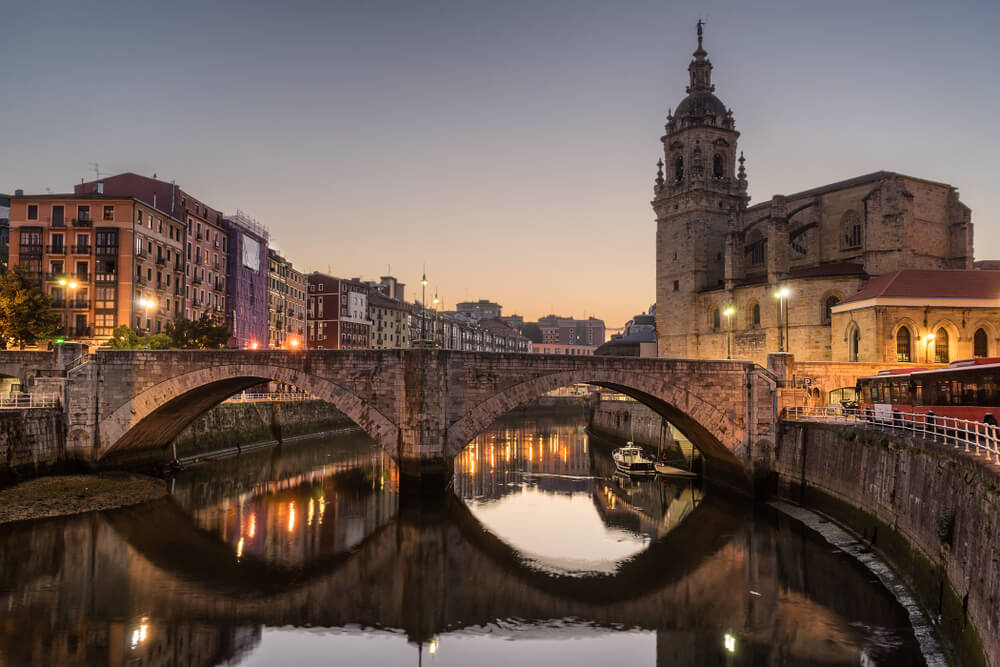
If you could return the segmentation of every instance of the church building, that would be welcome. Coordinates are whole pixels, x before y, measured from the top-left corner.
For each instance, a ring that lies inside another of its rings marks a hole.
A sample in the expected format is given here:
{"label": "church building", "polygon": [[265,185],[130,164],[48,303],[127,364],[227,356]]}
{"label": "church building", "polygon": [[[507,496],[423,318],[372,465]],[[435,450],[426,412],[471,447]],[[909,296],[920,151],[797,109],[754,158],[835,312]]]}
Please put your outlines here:
{"label": "church building", "polygon": [[[733,113],[715,94],[711,63],[704,48],[702,24],[698,24],[698,44],[690,64],[687,94],[667,117],[652,204],[656,217],[656,307],[658,355],[663,357],[751,359],[764,365],[768,353],[787,351],[804,361],[897,361],[895,339],[900,323],[885,320],[891,313],[880,308],[878,298],[853,298],[875,278],[903,270],[921,270],[921,279],[893,283],[911,286],[910,310],[899,314],[913,350],[928,344],[927,336],[943,328],[933,313],[914,314],[911,306],[925,297],[919,291],[937,283],[934,274],[949,275],[948,284],[961,285],[963,280],[952,271],[973,272],[973,230],[970,209],[961,202],[956,187],[889,171],[871,173],[749,205],[748,180]],[[949,314],[950,359],[982,352],[996,355],[1000,326],[995,303],[986,312],[965,316],[968,322],[986,320],[982,334],[961,330]],[[986,283],[981,292],[995,286],[1000,297],[1000,271],[974,271]],[[989,338],[974,345],[974,336]],[[904,361],[918,361],[914,352]]]}

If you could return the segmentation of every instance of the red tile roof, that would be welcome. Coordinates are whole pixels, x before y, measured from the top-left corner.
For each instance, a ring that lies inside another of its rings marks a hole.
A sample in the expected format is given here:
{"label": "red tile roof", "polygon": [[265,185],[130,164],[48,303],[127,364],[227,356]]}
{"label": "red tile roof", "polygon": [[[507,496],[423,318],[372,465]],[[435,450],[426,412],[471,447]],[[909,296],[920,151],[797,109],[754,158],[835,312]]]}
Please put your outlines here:
{"label": "red tile roof", "polygon": [[926,270],[907,269],[896,271],[878,276],[865,285],[859,292],[843,300],[842,304],[882,297],[887,298],[943,298],[996,299],[1000,298],[1000,271],[992,270]]}

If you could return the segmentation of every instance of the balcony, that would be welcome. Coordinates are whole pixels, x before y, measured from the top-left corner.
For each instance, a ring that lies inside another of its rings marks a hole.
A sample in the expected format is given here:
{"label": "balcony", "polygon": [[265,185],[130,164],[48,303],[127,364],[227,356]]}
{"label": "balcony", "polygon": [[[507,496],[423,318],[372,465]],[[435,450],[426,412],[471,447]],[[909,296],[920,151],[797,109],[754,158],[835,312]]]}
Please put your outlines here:
{"label": "balcony", "polygon": [[90,255],[92,247],[88,244],[76,244],[71,246],[71,253],[81,255]]}
{"label": "balcony", "polygon": [[40,257],[43,253],[43,245],[19,245],[19,253],[21,257],[30,256],[35,256]]}
{"label": "balcony", "polygon": [[118,246],[102,245],[96,245],[95,248],[95,254],[98,256],[117,256],[119,251]]}
{"label": "balcony", "polygon": [[141,275],[136,275],[134,279],[135,284],[140,285],[147,283],[147,280]]}
{"label": "balcony", "polygon": [[192,278],[191,283],[193,285],[201,285],[203,281],[200,277],[196,276]]}
{"label": "balcony", "polygon": [[79,283],[89,283],[91,276],[89,273],[76,273],[72,278]]}
{"label": "balcony", "polygon": [[92,227],[93,223],[92,219],[88,216],[84,217],[72,218],[72,226],[77,227]]}
{"label": "balcony", "polygon": [[111,272],[109,273],[95,273],[95,283],[113,283],[117,282],[117,273]]}
{"label": "balcony", "polygon": [[65,335],[70,338],[89,338],[91,335],[91,327],[87,326],[82,327],[70,327]]}
{"label": "balcony", "polygon": [[89,299],[73,298],[69,303],[69,308],[74,309],[87,309],[90,307],[90,303]]}
{"label": "balcony", "polygon": [[46,272],[44,275],[44,281],[56,281],[65,278],[65,273],[61,271],[56,272]]}
{"label": "balcony", "polygon": [[160,266],[166,266],[167,261],[165,257],[163,256],[157,256],[155,263]]}
{"label": "balcony", "polygon": [[192,307],[196,308],[200,308],[203,304],[203,302],[197,298],[193,298],[192,301]]}
{"label": "balcony", "polygon": [[65,309],[67,303],[64,299],[58,298],[60,299],[53,299],[51,304],[51,308],[56,309]]}
{"label": "balcony", "polygon": [[64,255],[66,252],[66,247],[61,244],[57,245],[51,245],[47,246],[47,251],[49,254],[60,255]]}
{"label": "balcony", "polygon": [[219,280],[216,280],[214,285],[214,289],[217,291],[224,291],[225,287],[223,281]]}
{"label": "balcony", "polygon": [[183,267],[181,263],[179,262],[175,262],[173,269],[174,272],[178,272],[179,273],[184,271]]}

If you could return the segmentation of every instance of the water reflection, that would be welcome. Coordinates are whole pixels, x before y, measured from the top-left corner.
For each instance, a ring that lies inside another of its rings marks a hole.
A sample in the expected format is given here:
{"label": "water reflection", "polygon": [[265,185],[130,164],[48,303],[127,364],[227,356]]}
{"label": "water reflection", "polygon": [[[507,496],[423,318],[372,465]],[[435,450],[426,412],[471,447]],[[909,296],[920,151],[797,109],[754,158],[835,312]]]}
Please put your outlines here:
{"label": "water reflection", "polygon": [[462,665],[475,664],[682,665],[922,664],[903,611],[867,572],[796,523],[766,512],[755,514],[744,502],[682,485],[638,484],[606,474],[606,455],[594,448],[577,423],[510,424],[481,438],[459,467],[456,496],[428,504],[397,497],[395,470],[369,442],[360,440],[298,445],[185,471],[175,481],[173,498],[130,509],[0,527],[0,665],[124,665],[417,664]]}

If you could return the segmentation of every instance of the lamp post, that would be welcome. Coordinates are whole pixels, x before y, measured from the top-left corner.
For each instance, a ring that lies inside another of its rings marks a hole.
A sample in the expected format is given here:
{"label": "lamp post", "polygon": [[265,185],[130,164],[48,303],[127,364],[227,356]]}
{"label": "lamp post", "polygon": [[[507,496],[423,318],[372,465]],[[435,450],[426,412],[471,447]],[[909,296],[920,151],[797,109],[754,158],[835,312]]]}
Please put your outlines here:
{"label": "lamp post", "polygon": [[925,363],[929,363],[929,344],[935,340],[935,334],[931,333],[926,336],[925,353]]}
{"label": "lamp post", "polygon": [[68,339],[70,336],[70,304],[71,290],[75,290],[79,285],[74,281],[69,281],[65,278],[59,280],[57,283],[64,287],[64,295],[65,303],[64,307],[65,315],[65,333],[64,338]]}
{"label": "lamp post", "polygon": [[[437,341],[438,326],[439,322],[438,317],[440,299],[435,291],[435,295],[433,299],[435,315],[434,323],[433,340]],[[442,341],[442,347],[444,347],[443,340]]]}
{"label": "lamp post", "polygon": [[424,271],[421,281],[422,288],[421,309],[420,323],[421,333],[421,339],[426,339],[426,287],[427,283],[426,274]]}
{"label": "lamp post", "polygon": [[726,307],[723,313],[727,319],[727,359],[731,359],[731,348],[732,326],[732,317],[735,312],[735,308],[731,305]]}
{"label": "lamp post", "polygon": [[788,345],[788,324],[787,301],[790,292],[787,287],[782,287],[775,292],[775,297],[779,299],[779,352],[785,352]]}
{"label": "lamp post", "polygon": [[155,301],[143,297],[139,300],[138,304],[144,308],[144,314],[146,333],[149,334],[151,330],[149,319],[149,309],[155,305]]}

